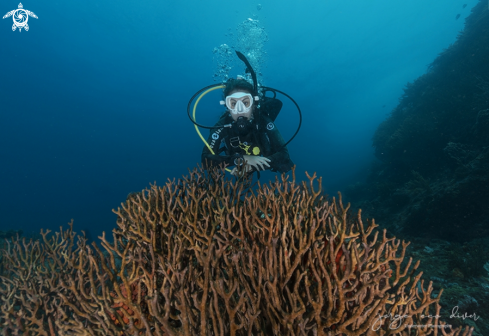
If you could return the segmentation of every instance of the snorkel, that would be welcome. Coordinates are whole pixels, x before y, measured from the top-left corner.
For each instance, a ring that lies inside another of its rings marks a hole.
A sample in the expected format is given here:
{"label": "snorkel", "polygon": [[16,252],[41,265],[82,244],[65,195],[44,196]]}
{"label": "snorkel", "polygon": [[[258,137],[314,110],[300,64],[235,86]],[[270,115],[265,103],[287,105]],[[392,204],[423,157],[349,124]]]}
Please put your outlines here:
{"label": "snorkel", "polygon": [[253,94],[254,96],[258,96],[258,89],[256,73],[254,71],[252,67],[247,59],[241,52],[237,51],[236,52],[238,58],[244,62],[246,66],[246,73],[250,73],[253,81],[253,90],[254,90]]}
{"label": "snorkel", "polygon": [[[259,110],[259,104],[258,87],[257,78],[256,74],[251,65],[245,56],[240,52],[236,51],[238,58],[245,63],[246,67],[245,72],[250,73],[253,81],[253,94],[254,98],[258,103],[258,108],[255,109],[255,113],[257,114],[257,119],[261,118],[260,117]],[[240,133],[244,133],[248,132],[251,127],[251,120],[246,119],[245,117],[239,117],[236,122],[238,129]]]}

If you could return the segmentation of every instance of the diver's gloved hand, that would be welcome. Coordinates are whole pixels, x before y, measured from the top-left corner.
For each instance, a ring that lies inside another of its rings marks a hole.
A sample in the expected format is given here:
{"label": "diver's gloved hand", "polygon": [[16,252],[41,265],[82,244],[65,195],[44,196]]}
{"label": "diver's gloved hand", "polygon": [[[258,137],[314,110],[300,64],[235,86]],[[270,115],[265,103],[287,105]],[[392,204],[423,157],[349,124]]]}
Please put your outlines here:
{"label": "diver's gloved hand", "polygon": [[253,167],[253,168],[258,171],[267,169],[264,167],[270,167],[269,163],[271,160],[265,157],[248,155],[243,155],[244,160],[246,161],[246,165],[249,166]]}

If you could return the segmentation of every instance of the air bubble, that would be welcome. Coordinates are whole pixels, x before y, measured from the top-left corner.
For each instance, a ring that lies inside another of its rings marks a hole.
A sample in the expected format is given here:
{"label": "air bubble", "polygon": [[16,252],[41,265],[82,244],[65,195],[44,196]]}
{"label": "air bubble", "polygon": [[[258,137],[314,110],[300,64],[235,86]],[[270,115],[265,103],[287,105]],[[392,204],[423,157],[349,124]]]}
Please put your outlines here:
{"label": "air bubble", "polygon": [[242,67],[242,63],[235,54],[235,49],[241,52],[246,56],[257,76],[258,82],[262,83],[262,69],[265,62],[266,53],[264,50],[264,45],[268,40],[268,36],[265,30],[256,19],[248,18],[238,25],[234,35],[228,32],[228,38],[232,38],[231,47],[227,44],[222,44],[213,50],[214,55],[217,65],[216,71],[214,75],[215,80],[221,77],[221,82],[225,82],[229,77],[229,73],[232,69],[233,65],[239,64],[239,68],[244,70]]}

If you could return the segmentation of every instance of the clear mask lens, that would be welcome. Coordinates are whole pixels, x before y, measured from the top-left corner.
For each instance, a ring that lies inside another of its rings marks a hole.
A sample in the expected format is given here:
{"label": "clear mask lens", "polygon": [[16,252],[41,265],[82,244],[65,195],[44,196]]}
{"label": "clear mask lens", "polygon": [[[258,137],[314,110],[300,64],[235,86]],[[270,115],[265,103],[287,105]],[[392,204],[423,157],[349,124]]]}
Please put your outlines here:
{"label": "clear mask lens", "polygon": [[225,102],[227,107],[232,113],[237,114],[243,114],[249,112],[253,104],[253,99],[252,95],[248,93],[239,92],[226,97],[226,101]]}

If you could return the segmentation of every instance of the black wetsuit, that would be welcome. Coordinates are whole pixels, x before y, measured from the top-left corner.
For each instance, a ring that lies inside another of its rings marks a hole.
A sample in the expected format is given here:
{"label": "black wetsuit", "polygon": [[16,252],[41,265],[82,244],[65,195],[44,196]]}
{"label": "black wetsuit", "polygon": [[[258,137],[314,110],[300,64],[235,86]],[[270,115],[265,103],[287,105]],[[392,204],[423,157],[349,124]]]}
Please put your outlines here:
{"label": "black wetsuit", "polygon": [[[240,134],[234,121],[227,111],[214,126],[223,126],[221,127],[212,129],[207,141],[215,154],[214,156],[206,145],[202,152],[202,164],[206,167],[218,165],[224,162],[230,166],[235,166],[235,160],[243,155],[258,155],[270,159],[269,166],[265,168],[282,173],[290,171],[294,164],[291,160],[283,138],[273,122],[282,108],[282,103],[279,99],[265,98],[261,105],[259,118],[253,120],[250,131],[245,134]],[[231,124],[231,127],[223,127]],[[218,155],[222,152],[226,155]]]}

